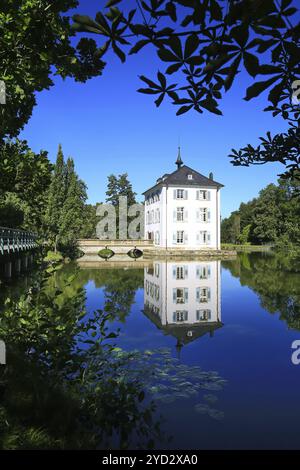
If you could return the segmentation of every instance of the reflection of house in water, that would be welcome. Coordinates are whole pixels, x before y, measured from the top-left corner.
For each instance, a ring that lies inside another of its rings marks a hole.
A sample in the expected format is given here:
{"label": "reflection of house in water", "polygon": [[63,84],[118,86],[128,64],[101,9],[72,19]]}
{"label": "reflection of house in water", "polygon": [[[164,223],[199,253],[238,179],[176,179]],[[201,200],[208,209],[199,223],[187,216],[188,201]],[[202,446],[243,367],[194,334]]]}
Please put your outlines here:
{"label": "reflection of house in water", "polygon": [[212,336],[215,330],[221,327],[220,290],[220,261],[172,261],[154,262],[152,267],[145,268],[144,285],[144,312],[156,325],[166,333],[177,338],[177,347],[180,347],[208,333]]}

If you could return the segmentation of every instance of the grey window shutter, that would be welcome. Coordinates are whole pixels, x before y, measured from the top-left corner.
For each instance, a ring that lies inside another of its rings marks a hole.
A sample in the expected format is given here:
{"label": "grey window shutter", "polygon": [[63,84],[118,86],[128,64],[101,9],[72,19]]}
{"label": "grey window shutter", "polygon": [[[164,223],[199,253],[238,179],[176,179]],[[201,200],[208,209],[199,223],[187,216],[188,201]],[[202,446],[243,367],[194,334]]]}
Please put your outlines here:
{"label": "grey window shutter", "polygon": [[207,267],[208,278],[209,277],[211,276],[211,268],[209,264]]}
{"label": "grey window shutter", "polygon": [[188,197],[188,192],[186,189],[184,192],[184,199],[186,199],[187,201]]}
{"label": "grey window shutter", "polygon": [[211,218],[211,213],[209,209],[207,212],[207,221],[210,222]]}
{"label": "grey window shutter", "polygon": [[176,312],[173,312],[173,321],[175,324],[176,320]]}
{"label": "grey window shutter", "polygon": [[176,222],[177,220],[177,212],[175,209],[173,212],[173,221]]}
{"label": "grey window shutter", "polygon": [[207,191],[207,200],[209,200],[210,202],[211,198],[211,192],[209,191]]}
{"label": "grey window shutter", "polygon": [[184,294],[185,302],[188,302],[188,288],[184,288]]}
{"label": "grey window shutter", "polygon": [[186,232],[184,232],[184,242],[187,243],[188,243],[188,233]]}
{"label": "grey window shutter", "polygon": [[200,288],[198,288],[200,287],[196,288],[196,299],[198,303],[200,300]]}
{"label": "grey window shutter", "polygon": [[174,266],[173,269],[173,279],[176,279],[176,266]]}
{"label": "grey window shutter", "polygon": [[196,193],[196,200],[199,200],[199,190],[197,190]]}
{"label": "grey window shutter", "polygon": [[184,321],[187,321],[188,319],[188,311],[184,311]]}
{"label": "grey window shutter", "polygon": [[199,222],[200,220],[200,211],[198,208],[196,211],[196,221]]}
{"label": "grey window shutter", "polygon": [[207,290],[207,297],[209,301],[211,298],[211,292],[209,287]]}
{"label": "grey window shutter", "polygon": [[173,244],[176,244],[177,240],[177,237],[176,232],[173,232]]}
{"label": "grey window shutter", "polygon": [[187,222],[188,220],[188,212],[186,209],[184,212],[184,221]]}
{"label": "grey window shutter", "polygon": [[207,232],[207,242],[210,243],[211,239],[211,237],[210,232]]}
{"label": "grey window shutter", "polygon": [[208,310],[207,313],[207,317],[209,321],[211,318],[211,310]]}
{"label": "grey window shutter", "polygon": [[200,311],[198,310],[196,310],[196,320],[199,321],[200,317]]}
{"label": "grey window shutter", "polygon": [[186,280],[188,277],[188,266],[184,266],[184,276]]}
{"label": "grey window shutter", "polygon": [[173,198],[176,199],[176,191],[174,188],[173,193]]}
{"label": "grey window shutter", "polygon": [[197,266],[196,269],[196,277],[199,278],[200,278],[200,266]]}
{"label": "grey window shutter", "polygon": [[196,234],[196,241],[199,245],[200,241],[200,234],[198,231]]}
{"label": "grey window shutter", "polygon": [[177,295],[176,288],[173,288],[173,303],[176,303]]}

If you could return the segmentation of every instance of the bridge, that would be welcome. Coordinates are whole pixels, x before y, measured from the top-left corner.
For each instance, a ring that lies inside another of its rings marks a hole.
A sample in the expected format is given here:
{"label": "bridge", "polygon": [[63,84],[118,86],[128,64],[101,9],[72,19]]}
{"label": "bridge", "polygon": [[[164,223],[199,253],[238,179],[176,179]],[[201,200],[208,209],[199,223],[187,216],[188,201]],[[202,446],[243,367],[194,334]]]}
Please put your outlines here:
{"label": "bridge", "polygon": [[0,227],[0,253],[1,255],[23,251],[27,251],[32,249],[36,247],[37,245],[36,241],[37,237],[34,233],[20,230],[7,228],[3,227]]}
{"label": "bridge", "polygon": [[37,235],[31,232],[4,227],[0,227],[0,274],[4,273],[4,277],[9,278],[15,273],[18,274],[23,270],[27,270],[28,266],[32,263],[33,259],[32,251],[38,246],[37,241]]}

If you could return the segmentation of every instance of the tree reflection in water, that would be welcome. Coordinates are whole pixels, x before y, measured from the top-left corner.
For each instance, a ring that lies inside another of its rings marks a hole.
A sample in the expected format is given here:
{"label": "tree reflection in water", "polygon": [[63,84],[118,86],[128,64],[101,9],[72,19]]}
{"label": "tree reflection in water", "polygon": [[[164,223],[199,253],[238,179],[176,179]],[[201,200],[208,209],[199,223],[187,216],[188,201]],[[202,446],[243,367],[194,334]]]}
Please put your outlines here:
{"label": "tree reflection in water", "polygon": [[276,252],[271,254],[267,253],[263,254],[259,253],[242,253],[233,261],[222,261],[222,267],[228,269],[233,276],[239,278],[242,286],[247,286],[259,295],[262,307],[270,313],[280,313],[280,319],[286,322],[289,328],[300,330],[300,284],[299,280],[300,266],[300,257],[299,253],[288,253]]}
{"label": "tree reflection in water", "polygon": [[[136,351],[126,352],[114,346],[112,340],[116,341],[116,333],[108,333],[107,322],[116,317],[124,319],[129,312],[137,288],[144,283],[141,275],[121,278],[116,274],[106,278],[105,285],[109,294],[109,313],[100,310],[88,315],[85,309],[85,271],[80,271],[71,276],[67,268],[64,273],[54,272],[50,274],[38,272],[30,289],[17,300],[7,298],[0,319],[0,338],[5,341],[7,348],[7,365],[1,367],[0,386],[0,448],[5,449],[43,449],[152,448],[162,443],[161,419],[156,410],[156,403],[197,395],[200,391],[221,390],[225,382],[217,373],[201,371],[199,367],[192,367],[181,364],[166,350],[140,352]],[[212,410],[206,395],[207,413],[216,417],[218,412]],[[102,283],[102,279],[96,279],[96,283]],[[123,299],[127,288],[128,296]],[[113,308],[119,304],[121,309]]]}

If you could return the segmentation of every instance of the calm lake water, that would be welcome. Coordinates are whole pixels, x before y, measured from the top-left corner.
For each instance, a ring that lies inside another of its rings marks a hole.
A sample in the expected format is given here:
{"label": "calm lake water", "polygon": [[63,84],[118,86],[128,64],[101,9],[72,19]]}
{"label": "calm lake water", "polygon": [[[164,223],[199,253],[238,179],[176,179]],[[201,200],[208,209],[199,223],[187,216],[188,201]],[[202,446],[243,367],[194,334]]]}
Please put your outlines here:
{"label": "calm lake water", "polygon": [[[291,343],[300,338],[300,288],[299,265],[279,257],[256,253],[240,255],[237,260],[201,262],[179,261],[158,261],[142,269],[129,268],[125,269],[83,269],[80,274],[87,293],[87,308],[91,310],[102,308],[112,312],[112,329],[120,328],[120,335],[116,342],[119,347],[127,349],[151,350],[162,348],[169,348],[186,383],[178,388],[172,384],[171,389],[152,395],[163,418],[165,434],[173,437],[168,447],[179,449],[250,448],[300,448],[300,367],[291,362]],[[196,385],[199,372],[198,367],[211,378],[199,390]]]}
{"label": "calm lake water", "polygon": [[[279,449],[300,449],[300,366],[292,363],[292,342],[300,339],[300,262],[280,256],[263,253],[240,254],[235,260],[217,261],[155,261],[138,269],[133,261],[129,267],[80,269],[75,283],[85,287],[87,311],[103,309],[110,313],[109,330],[120,330],[119,335],[114,341],[118,347],[129,351],[138,350],[156,358],[156,374],[145,379],[146,396],[154,401],[165,441],[155,443],[155,448],[192,449],[238,449],[246,448]],[[74,268],[68,265],[60,275],[69,274]]]}

